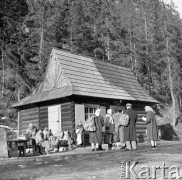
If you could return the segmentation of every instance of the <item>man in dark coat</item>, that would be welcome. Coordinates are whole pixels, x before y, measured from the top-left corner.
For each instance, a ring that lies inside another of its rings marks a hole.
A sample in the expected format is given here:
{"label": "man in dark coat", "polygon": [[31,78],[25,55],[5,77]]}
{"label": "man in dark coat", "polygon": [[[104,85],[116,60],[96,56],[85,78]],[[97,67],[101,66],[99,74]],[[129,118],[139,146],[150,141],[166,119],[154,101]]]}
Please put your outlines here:
{"label": "man in dark coat", "polygon": [[132,109],[132,104],[128,103],[126,105],[126,113],[129,117],[129,121],[128,125],[124,127],[124,137],[126,144],[126,150],[130,150],[134,149],[135,151],[136,147],[136,126],[137,116],[136,112]]}

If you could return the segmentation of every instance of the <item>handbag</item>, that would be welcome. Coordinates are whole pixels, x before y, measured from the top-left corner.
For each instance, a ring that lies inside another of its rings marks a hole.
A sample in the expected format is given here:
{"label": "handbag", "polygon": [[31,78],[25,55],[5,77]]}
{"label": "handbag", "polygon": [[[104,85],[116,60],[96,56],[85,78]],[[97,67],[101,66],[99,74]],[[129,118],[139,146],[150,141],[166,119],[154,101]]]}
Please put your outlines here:
{"label": "handbag", "polygon": [[112,140],[113,134],[109,133],[111,134],[107,133],[106,133],[104,137],[104,144],[112,144]]}

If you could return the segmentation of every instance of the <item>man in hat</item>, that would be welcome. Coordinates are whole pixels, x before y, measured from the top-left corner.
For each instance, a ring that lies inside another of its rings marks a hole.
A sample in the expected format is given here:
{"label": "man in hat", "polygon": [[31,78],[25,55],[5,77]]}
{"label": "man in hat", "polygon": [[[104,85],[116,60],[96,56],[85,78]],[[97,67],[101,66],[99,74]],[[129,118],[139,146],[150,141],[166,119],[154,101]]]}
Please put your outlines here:
{"label": "man in hat", "polygon": [[132,104],[128,103],[126,105],[126,113],[129,117],[129,121],[128,125],[124,127],[124,137],[126,144],[126,150],[136,150],[136,126],[137,116],[136,112],[132,109]]}

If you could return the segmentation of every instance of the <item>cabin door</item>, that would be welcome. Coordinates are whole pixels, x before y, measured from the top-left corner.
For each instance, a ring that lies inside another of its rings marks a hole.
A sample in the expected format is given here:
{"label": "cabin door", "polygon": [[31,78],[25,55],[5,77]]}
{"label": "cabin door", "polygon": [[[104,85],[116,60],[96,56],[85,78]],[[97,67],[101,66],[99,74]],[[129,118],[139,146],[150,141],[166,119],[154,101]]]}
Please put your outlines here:
{"label": "cabin door", "polygon": [[55,134],[59,131],[61,130],[61,105],[57,105],[53,106],[49,106],[48,109],[48,128],[51,129],[53,134]]}

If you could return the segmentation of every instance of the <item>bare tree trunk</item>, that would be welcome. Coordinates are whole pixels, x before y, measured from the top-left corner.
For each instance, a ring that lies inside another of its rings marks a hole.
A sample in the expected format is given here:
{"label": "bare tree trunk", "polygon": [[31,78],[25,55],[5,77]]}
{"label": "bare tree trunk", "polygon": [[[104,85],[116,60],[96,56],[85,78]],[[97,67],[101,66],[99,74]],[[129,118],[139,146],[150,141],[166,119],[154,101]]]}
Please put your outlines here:
{"label": "bare tree trunk", "polygon": [[[166,37],[166,44],[167,58],[168,68],[169,84],[170,92],[172,100],[172,124],[175,129],[176,126],[176,104],[174,92],[173,80],[172,75],[171,64],[171,60],[169,54],[169,40],[167,36]],[[165,31],[167,35],[167,26],[165,21]]]}
{"label": "bare tree trunk", "polygon": [[[94,19],[93,29],[94,33],[94,37],[93,38],[95,42],[96,39],[96,33],[97,31],[95,21]],[[95,58],[97,58],[97,55],[95,51],[94,54]]]}
{"label": "bare tree trunk", "polygon": [[[148,44],[146,45],[146,49],[147,63],[147,68],[148,80],[148,84],[149,94],[151,94],[151,72],[150,63],[151,63],[148,55],[149,53],[149,51]],[[145,12],[144,19],[144,26],[145,36],[146,44],[148,41],[148,32],[147,21],[147,17]]]}
{"label": "bare tree trunk", "polygon": [[73,52],[73,26],[72,19],[72,15],[74,3],[72,0],[71,4],[72,2],[71,7],[70,18],[71,16],[70,23],[70,30],[71,28],[70,33],[70,44],[71,48],[70,46],[70,51]]}
{"label": "bare tree trunk", "polygon": [[110,44],[109,31],[109,22],[108,17],[106,17],[106,21],[107,33],[107,41],[106,39],[107,43],[107,57],[110,62]]}
{"label": "bare tree trunk", "polygon": [[42,60],[43,47],[44,37],[44,3],[43,5],[44,1],[42,4],[41,11],[41,27],[40,38],[39,53],[39,68],[41,68]]}
{"label": "bare tree trunk", "polygon": [[1,57],[2,63],[2,96],[4,94],[4,90],[5,80],[5,70],[4,57],[3,44],[3,42],[2,42],[1,55],[2,53]]}

